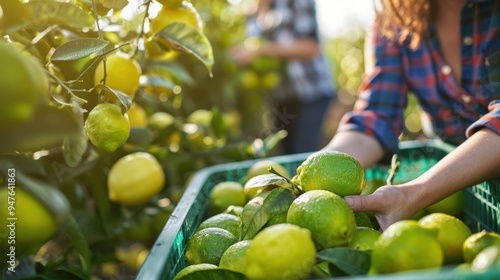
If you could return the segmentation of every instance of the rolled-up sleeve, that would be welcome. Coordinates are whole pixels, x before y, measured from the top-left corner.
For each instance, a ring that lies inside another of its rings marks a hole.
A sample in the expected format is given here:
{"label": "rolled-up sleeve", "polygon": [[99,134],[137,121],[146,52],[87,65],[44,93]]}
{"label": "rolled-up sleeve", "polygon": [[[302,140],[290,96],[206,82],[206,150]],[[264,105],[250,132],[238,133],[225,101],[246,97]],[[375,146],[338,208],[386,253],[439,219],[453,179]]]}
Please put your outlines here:
{"label": "rolled-up sleeve", "polygon": [[367,44],[374,44],[374,48],[370,45],[365,46],[365,50],[373,49],[375,63],[374,67],[365,67],[371,71],[366,73],[358,92],[358,96],[353,111],[345,114],[341,120],[339,127],[339,131],[343,131],[350,130],[359,131],[376,138],[386,152],[397,153],[398,151],[399,136],[402,132],[404,127],[404,110],[407,104],[407,99],[408,87],[404,75],[402,59],[399,48],[395,45],[382,38],[372,35],[374,33],[368,33],[366,40]]}
{"label": "rolled-up sleeve", "polygon": [[483,128],[487,128],[500,135],[500,100],[491,101],[488,107],[489,112],[483,116],[477,121],[470,125],[466,132],[467,137],[470,137],[476,132]]}

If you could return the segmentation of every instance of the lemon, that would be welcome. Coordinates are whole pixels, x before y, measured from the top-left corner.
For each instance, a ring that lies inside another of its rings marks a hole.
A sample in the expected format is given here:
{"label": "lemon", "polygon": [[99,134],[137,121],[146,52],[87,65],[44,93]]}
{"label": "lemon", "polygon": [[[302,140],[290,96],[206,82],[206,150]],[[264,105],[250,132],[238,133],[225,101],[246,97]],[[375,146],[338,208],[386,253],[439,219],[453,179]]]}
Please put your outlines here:
{"label": "lemon", "polygon": [[49,82],[47,74],[44,71],[42,66],[35,58],[23,53],[10,43],[0,43],[0,59],[2,66],[0,69],[0,127],[28,121],[34,114],[36,108],[47,94],[49,89]]}
{"label": "lemon", "polygon": [[149,249],[145,247],[142,243],[134,243],[129,246],[125,247],[118,247],[115,252],[115,256],[120,262],[133,271],[137,271],[142,265],[146,258],[149,253]]}
{"label": "lemon", "polygon": [[175,118],[171,115],[169,113],[163,112],[156,112],[152,114],[151,114],[148,119],[148,127],[152,129],[153,130],[161,130],[175,122]]}
{"label": "lemon", "polygon": [[[281,164],[273,160],[269,159],[261,159],[253,163],[248,170],[244,179],[246,183],[252,178],[259,175],[270,174],[269,169],[272,167],[276,172],[290,179],[290,175],[287,169]],[[245,193],[248,199],[255,197],[261,190],[261,188],[249,188],[245,186]]]}
{"label": "lemon", "polygon": [[484,249],[492,245],[500,245],[500,235],[496,233],[487,231],[488,230],[483,230],[483,231],[471,234],[464,242],[463,245],[463,256],[466,263],[471,263],[478,254]]}
{"label": "lemon", "polygon": [[266,280],[299,279],[306,279],[312,270],[315,263],[316,252],[314,244],[312,240],[310,231],[295,225],[289,224],[279,224],[264,229],[255,236],[246,254],[246,265],[245,274],[247,278],[252,280],[261,279]]}
{"label": "lemon", "polygon": [[226,268],[235,271],[240,272],[244,274],[246,267],[246,253],[247,253],[252,241],[250,240],[244,240],[236,243],[230,246],[224,253],[221,258],[219,265],[220,268]]}
{"label": "lemon", "polygon": [[442,248],[444,255],[444,263],[447,264],[459,263],[463,262],[463,257],[462,246],[466,239],[472,234],[469,228],[460,220],[454,216],[442,213],[432,213],[420,218],[419,223],[422,227],[437,230],[437,238]]}
{"label": "lemon", "polygon": [[472,262],[471,269],[476,272],[484,272],[494,267],[499,268],[500,266],[500,244],[492,245],[487,247],[479,252]]}
{"label": "lemon", "polygon": [[381,235],[381,232],[368,227],[357,227],[355,232],[353,236],[348,245],[348,247],[363,251],[368,251],[373,250],[375,243]]}
{"label": "lemon", "polygon": [[218,265],[223,254],[231,245],[235,244],[238,240],[235,236],[228,231],[220,228],[206,228],[194,233],[194,234],[188,242],[186,249],[185,257],[189,265],[195,264],[208,263]]}
{"label": "lemon", "polygon": [[148,201],[162,190],[165,180],[165,176],[162,167],[156,158],[150,154],[145,152],[137,152],[125,156],[116,161],[110,170],[107,178],[108,192],[110,200],[129,206],[139,205]]}
{"label": "lemon", "polygon": [[250,70],[246,70],[241,74],[240,79],[240,84],[243,89],[247,91],[252,91],[258,89],[260,84],[260,80],[259,75],[254,71]]}
{"label": "lemon", "polygon": [[198,231],[207,228],[212,227],[221,228],[227,230],[232,233],[235,237],[239,237],[241,229],[240,223],[241,224],[240,218],[234,215],[225,213],[220,213],[209,218],[203,221],[197,229]]}
{"label": "lemon", "polygon": [[[116,89],[126,94],[133,99],[140,85],[140,78],[142,71],[138,62],[134,59],[129,57],[122,53],[114,53],[106,56],[106,85],[112,89]],[[94,85],[98,85],[104,77],[104,61],[101,61],[97,66],[94,75]],[[113,94],[106,93],[106,97],[108,101],[116,101],[117,97]]]}
{"label": "lemon", "polygon": [[145,111],[141,106],[134,102],[133,102],[127,113],[129,119],[130,125],[130,127],[147,127],[148,121],[147,115]]}
{"label": "lemon", "polygon": [[244,190],[243,186],[239,183],[234,181],[224,181],[226,182],[221,182],[215,185],[213,189],[211,190],[209,199],[211,208],[214,213],[221,213],[226,210],[230,206],[244,206],[247,201]]}
{"label": "lemon", "polygon": [[304,162],[297,168],[297,173],[299,184],[305,192],[318,189],[330,191],[342,197],[349,195],[359,195],[365,189],[366,183],[364,175],[364,171],[359,162],[353,157],[345,153],[334,151],[318,151],[308,156]]}
{"label": "lemon", "polygon": [[290,206],[287,215],[286,223],[291,223],[310,230],[312,237],[316,246],[321,249],[348,245],[356,229],[354,214],[346,202],[339,196],[331,192],[323,190],[314,190],[305,193],[296,198]]}
{"label": "lemon", "polygon": [[213,116],[213,114],[210,110],[204,109],[197,109],[188,115],[187,119],[186,119],[188,123],[191,123],[201,125],[206,127],[210,127]]}
{"label": "lemon", "polygon": [[[19,254],[31,252],[38,249],[42,245],[54,237],[57,232],[58,225],[54,216],[46,206],[31,194],[20,187],[16,185],[15,194],[6,187],[0,187],[0,217],[3,223],[0,229],[0,247],[7,250],[11,246],[15,246]],[[14,206],[14,210],[10,211],[7,206]],[[14,220],[8,220],[8,218],[17,218]],[[8,226],[13,225],[13,227]]]}
{"label": "lemon", "polygon": [[265,73],[261,78],[261,83],[265,89],[269,90],[274,88],[278,86],[280,82],[281,79],[279,74],[275,72],[267,72],[269,73]]}
{"label": "lemon", "polygon": [[393,223],[385,230],[375,243],[374,247],[371,254],[371,264],[370,271],[376,274],[392,273],[420,269],[436,269],[441,267],[443,263],[443,253],[436,236],[437,232],[421,227],[416,220],[404,220]]}
{"label": "lemon", "polygon": [[187,277],[194,272],[198,271],[202,271],[206,270],[215,269],[219,267],[217,266],[212,264],[202,263],[203,264],[199,264],[189,265],[181,270],[179,273],[177,273],[173,280],[176,280],[184,278],[182,277]]}
{"label": "lemon", "polygon": [[86,133],[89,139],[94,146],[107,152],[113,152],[123,145],[129,137],[130,131],[130,126],[128,116],[122,114],[120,107],[110,103],[102,103],[95,106],[90,112],[85,122]]}
{"label": "lemon", "polygon": [[180,22],[191,26],[195,28],[202,33],[203,29],[203,23],[200,16],[198,12],[192,4],[186,1],[182,1],[181,5],[175,7],[167,6],[163,6],[159,12],[155,17],[150,20],[150,26],[151,32],[155,34],[159,32],[164,28],[169,25],[176,22]]}
{"label": "lemon", "polygon": [[427,207],[427,211],[431,213],[441,213],[448,214],[457,217],[459,217],[461,213],[462,215],[465,204],[465,196],[463,192],[459,191],[459,192],[454,193],[438,202]]}
{"label": "lemon", "polygon": [[165,7],[172,8],[174,8],[178,7],[182,4],[183,0],[159,0],[157,1]]}

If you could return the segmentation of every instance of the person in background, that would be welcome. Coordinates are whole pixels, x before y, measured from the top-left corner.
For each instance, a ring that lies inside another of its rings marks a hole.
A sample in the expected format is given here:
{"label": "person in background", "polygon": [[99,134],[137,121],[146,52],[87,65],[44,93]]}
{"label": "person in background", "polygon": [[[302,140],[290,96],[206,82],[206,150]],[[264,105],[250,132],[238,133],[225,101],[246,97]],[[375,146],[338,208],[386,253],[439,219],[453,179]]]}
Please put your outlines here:
{"label": "person in background", "polygon": [[364,168],[388,158],[398,151],[398,138],[403,128],[403,115],[409,91],[415,94],[433,132],[430,136],[458,146],[454,150],[421,176],[409,182],[395,186],[382,186],[370,196],[349,196],[344,198],[354,211],[373,211],[382,230],[397,221],[410,218],[416,212],[466,187],[500,176],[500,1],[492,0],[407,0],[381,0],[374,27],[367,38],[365,52],[367,64],[365,75],[353,110],[344,115],[335,136],[323,149],[341,151],[355,156]]}
{"label": "person in background", "polygon": [[247,65],[257,58],[262,57],[278,58],[285,62],[285,71],[278,86],[271,91],[267,96],[272,121],[276,130],[284,129],[289,133],[282,143],[282,153],[289,154],[314,151],[321,148],[322,124],[329,105],[336,94],[335,87],[332,79],[333,73],[330,64],[322,54],[320,48],[315,2],[314,0],[259,0],[255,13],[249,15],[247,19],[247,36],[261,38],[263,43],[257,48],[249,48],[244,44],[234,47],[229,53],[239,65]]}

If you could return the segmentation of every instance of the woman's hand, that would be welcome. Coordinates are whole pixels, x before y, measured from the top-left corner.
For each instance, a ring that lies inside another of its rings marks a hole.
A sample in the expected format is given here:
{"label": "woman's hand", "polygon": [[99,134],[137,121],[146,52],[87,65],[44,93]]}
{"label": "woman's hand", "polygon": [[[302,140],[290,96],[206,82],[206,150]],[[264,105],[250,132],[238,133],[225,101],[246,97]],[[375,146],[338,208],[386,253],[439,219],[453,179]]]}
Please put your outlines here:
{"label": "woman's hand", "polygon": [[371,195],[357,195],[344,197],[345,200],[354,212],[358,212],[373,211],[381,230],[385,230],[390,225],[398,221],[411,218],[419,209],[416,209],[408,191],[409,186],[390,186],[386,185],[379,188]]}

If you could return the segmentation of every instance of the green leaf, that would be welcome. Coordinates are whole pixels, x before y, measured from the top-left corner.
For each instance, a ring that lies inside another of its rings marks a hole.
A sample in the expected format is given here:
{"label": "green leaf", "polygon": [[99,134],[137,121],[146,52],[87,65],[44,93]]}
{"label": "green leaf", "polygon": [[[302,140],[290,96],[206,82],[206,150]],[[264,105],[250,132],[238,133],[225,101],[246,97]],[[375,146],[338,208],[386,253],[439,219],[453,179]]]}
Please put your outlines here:
{"label": "green leaf", "polygon": [[227,280],[242,280],[246,279],[244,274],[234,271],[228,269],[218,268],[209,268],[207,269],[194,271],[173,279],[177,280],[201,280],[199,279],[208,280],[218,280],[222,279]]}
{"label": "green leaf", "polygon": [[[75,220],[74,217],[70,217],[69,221],[65,227],[65,231],[71,243],[80,256],[80,259],[82,264],[82,268],[88,273],[87,278],[90,274],[91,262],[91,254],[88,243],[79,226]],[[81,278],[84,279],[86,278]]]}
{"label": "green leaf", "polygon": [[52,61],[56,61],[75,60],[87,57],[92,54],[99,51],[103,50],[111,42],[104,40],[92,38],[79,38],[67,42],[56,48],[51,58]]}
{"label": "green leaf", "polygon": [[196,81],[191,75],[185,68],[185,67],[177,62],[155,61],[148,65],[148,73],[155,75],[164,75],[167,77],[174,79],[174,83],[184,84],[190,86],[194,86],[196,83]]}
{"label": "green leaf", "polygon": [[261,174],[263,175],[258,175],[253,177],[246,182],[244,187],[250,189],[255,188],[261,188],[269,186],[277,186],[286,187],[290,186],[290,183],[285,179],[275,174]]}
{"label": "green leaf", "polygon": [[80,163],[87,148],[88,144],[88,139],[83,125],[77,133],[64,137],[62,145],[62,150],[63,154],[66,164],[70,167],[76,167]]}
{"label": "green leaf", "polygon": [[95,22],[93,16],[89,13],[86,12],[76,5],[71,3],[50,1],[33,1],[24,4],[32,11],[31,23],[35,25],[46,25],[59,24],[79,29],[92,27]]}
{"label": "green leaf", "polygon": [[58,224],[66,224],[70,217],[70,213],[71,209],[69,202],[62,192],[47,183],[34,178],[30,177],[26,175],[20,170],[16,170],[16,178],[19,183],[25,190],[29,192],[45,205],[49,211],[53,214]]}
{"label": "green leaf", "polygon": [[41,106],[35,113],[34,117],[29,121],[11,128],[0,131],[0,135],[2,135],[2,145],[0,145],[0,152],[11,152],[15,151],[34,152],[43,149],[51,148],[62,144],[63,138],[67,136],[78,132],[81,127],[81,123],[75,118],[69,110],[56,108],[49,106]]}
{"label": "green leaf", "polygon": [[100,3],[106,8],[118,10],[122,9],[128,4],[128,0],[99,0],[99,4]]}
{"label": "green leaf", "polygon": [[214,63],[213,49],[207,37],[192,26],[180,22],[176,22],[168,25],[158,33],[155,36],[166,41],[173,49],[190,53],[198,59],[204,64],[211,75],[212,75],[211,71],[213,67]]}
{"label": "green leaf", "polygon": [[370,254],[362,251],[351,248],[345,247],[338,247],[334,248],[329,248],[321,251],[317,253],[317,258],[323,260],[328,261],[332,265],[350,275],[362,275],[367,274],[370,267]]}
{"label": "green leaf", "polygon": [[260,230],[267,222],[271,216],[266,210],[263,206],[265,198],[271,193],[269,192],[264,192],[251,199],[244,207],[241,215],[242,225],[242,235],[243,239],[252,239]]}
{"label": "green leaf", "polygon": [[268,213],[272,214],[276,214],[283,213],[287,212],[290,206],[296,197],[293,193],[291,189],[285,188],[276,188],[271,190],[269,194],[265,199],[263,205]]}
{"label": "green leaf", "polygon": [[123,92],[119,90],[111,88],[106,85],[102,84],[98,84],[100,85],[95,86],[95,90],[102,90],[110,92],[114,94],[118,99],[122,105],[123,109],[122,111],[125,112],[129,110],[132,103],[132,98]]}
{"label": "green leaf", "polygon": [[9,34],[17,29],[22,27],[26,21],[27,22],[31,16],[30,10],[18,0],[0,0],[0,5],[3,12],[2,17],[2,21],[0,21],[0,29],[7,30],[4,34]]}

